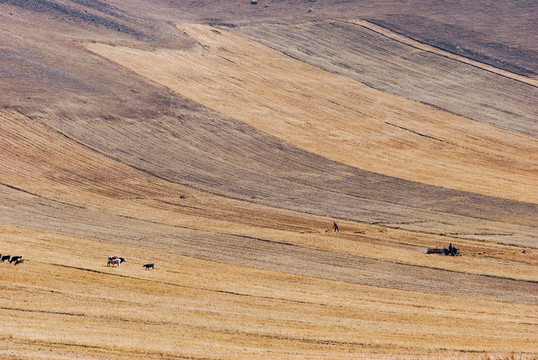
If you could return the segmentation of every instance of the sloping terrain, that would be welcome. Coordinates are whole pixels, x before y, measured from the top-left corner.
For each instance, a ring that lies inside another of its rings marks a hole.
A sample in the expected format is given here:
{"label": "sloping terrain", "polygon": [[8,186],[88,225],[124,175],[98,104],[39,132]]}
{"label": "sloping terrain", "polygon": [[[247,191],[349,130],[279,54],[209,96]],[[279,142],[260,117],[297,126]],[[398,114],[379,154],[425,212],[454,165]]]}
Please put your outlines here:
{"label": "sloping terrain", "polygon": [[[438,49],[390,32],[369,22],[368,21],[327,21],[293,25],[269,24],[231,29],[295,58],[321,67],[333,73],[338,73],[357,80],[372,87],[416,101],[428,104],[471,119],[490,124],[496,127],[536,136],[536,81],[453,54]],[[339,41],[338,52],[332,50]]]}
{"label": "sloping terrain", "polygon": [[279,53],[227,33],[205,26],[186,25],[180,28],[200,43],[202,50],[178,51],[163,50],[156,53],[113,46],[88,45],[90,49],[193,100],[315,154],[361,169],[418,182],[522,201],[537,202],[532,190],[537,169],[533,166],[538,143],[532,138],[501,131],[489,126],[385,94],[340,76],[335,76],[291,59]]}
{"label": "sloping terrain", "polygon": [[[0,359],[244,359],[431,358],[536,358],[538,304],[536,232],[537,195],[536,86],[532,31],[533,6],[485,2],[467,22],[468,6],[459,8],[445,2],[275,1],[251,5],[249,0],[174,2],[51,0],[21,2],[0,0],[0,254],[24,255],[26,265],[0,264]],[[461,256],[426,255],[427,247],[446,247],[451,242],[460,248]],[[121,255],[128,260],[119,267],[106,267],[107,255]],[[506,19],[519,17],[517,41]],[[330,229],[334,219],[340,223],[339,233]],[[155,270],[144,270],[145,263],[155,263]]]}

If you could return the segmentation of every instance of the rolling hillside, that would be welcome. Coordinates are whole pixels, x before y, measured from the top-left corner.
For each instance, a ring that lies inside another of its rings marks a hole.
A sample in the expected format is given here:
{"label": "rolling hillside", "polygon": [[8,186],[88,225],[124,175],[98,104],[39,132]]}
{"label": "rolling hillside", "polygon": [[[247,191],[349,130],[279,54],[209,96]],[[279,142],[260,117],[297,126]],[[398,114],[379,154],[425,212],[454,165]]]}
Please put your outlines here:
{"label": "rolling hillside", "polygon": [[[0,263],[0,358],[11,359],[417,359],[537,358],[538,354],[537,215],[538,203],[536,29],[532,20],[538,11],[531,1],[511,4],[483,0],[476,6],[437,1],[268,1],[253,5],[248,1],[131,1],[41,0],[30,2],[0,1],[0,254],[24,256],[26,264]],[[460,257],[425,253],[429,247],[446,248],[451,242],[460,249]],[[108,255],[119,255],[128,259],[118,267],[107,267]],[[145,263],[155,263],[155,270],[144,270]],[[340,232],[330,228],[338,220]]]}

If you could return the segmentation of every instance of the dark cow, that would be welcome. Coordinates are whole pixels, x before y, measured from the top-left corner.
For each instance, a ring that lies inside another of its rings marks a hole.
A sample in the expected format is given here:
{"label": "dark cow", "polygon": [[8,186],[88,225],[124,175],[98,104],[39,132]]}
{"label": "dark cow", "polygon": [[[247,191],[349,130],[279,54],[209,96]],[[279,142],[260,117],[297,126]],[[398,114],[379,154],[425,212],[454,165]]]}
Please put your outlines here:
{"label": "dark cow", "polygon": [[8,262],[10,259],[10,255],[5,255],[1,257],[0,261],[3,262],[7,260]]}
{"label": "dark cow", "polygon": [[9,262],[10,262],[10,264],[17,261],[18,260],[22,258],[22,256],[15,256],[11,257],[11,258]]}
{"label": "dark cow", "polygon": [[142,266],[145,267],[146,270],[151,269],[149,268],[154,269],[154,263],[150,263],[152,264],[146,264]]}

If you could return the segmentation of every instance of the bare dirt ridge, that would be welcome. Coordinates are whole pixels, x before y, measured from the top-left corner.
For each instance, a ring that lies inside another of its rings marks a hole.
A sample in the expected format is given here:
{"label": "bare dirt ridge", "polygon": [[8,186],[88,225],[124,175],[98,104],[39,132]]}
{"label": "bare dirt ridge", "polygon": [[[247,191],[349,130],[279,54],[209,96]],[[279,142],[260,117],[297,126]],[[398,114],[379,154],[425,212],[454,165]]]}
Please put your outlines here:
{"label": "bare dirt ridge", "polygon": [[[0,0],[0,254],[25,257],[23,266],[0,262],[0,359],[248,359],[423,358],[438,359],[537,358],[538,294],[536,226],[538,209],[537,175],[536,5],[530,1],[509,2],[481,1],[464,4],[442,1],[265,1],[138,1],[37,0],[27,2]],[[446,247],[450,243],[458,245],[462,256],[426,255],[427,247]],[[118,267],[107,267],[107,255],[119,255],[128,259]],[[330,228],[334,219],[340,223],[339,233]],[[146,263],[155,263],[154,270],[145,270]]]}

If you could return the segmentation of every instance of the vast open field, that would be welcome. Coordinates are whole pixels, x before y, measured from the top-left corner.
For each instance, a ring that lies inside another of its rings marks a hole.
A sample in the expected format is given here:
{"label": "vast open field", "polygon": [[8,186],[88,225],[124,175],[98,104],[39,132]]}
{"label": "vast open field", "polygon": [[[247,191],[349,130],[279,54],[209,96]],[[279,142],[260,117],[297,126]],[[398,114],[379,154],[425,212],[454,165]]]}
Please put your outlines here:
{"label": "vast open field", "polygon": [[[535,1],[406,1],[268,0],[254,5],[248,0],[152,1],[0,0],[0,254],[25,257],[26,264],[0,263],[0,359],[538,359],[538,43],[536,39],[538,10]],[[443,248],[452,243],[460,249],[459,257],[426,253],[428,248]],[[120,266],[106,266],[109,254],[127,258]],[[332,231],[333,220],[340,224],[339,232]]]}

